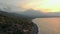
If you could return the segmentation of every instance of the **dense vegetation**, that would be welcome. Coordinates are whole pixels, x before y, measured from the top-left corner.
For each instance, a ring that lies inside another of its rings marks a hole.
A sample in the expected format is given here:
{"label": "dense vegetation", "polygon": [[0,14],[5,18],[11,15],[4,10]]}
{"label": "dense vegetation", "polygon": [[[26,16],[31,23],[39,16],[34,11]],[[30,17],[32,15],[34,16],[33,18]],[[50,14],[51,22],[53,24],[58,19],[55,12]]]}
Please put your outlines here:
{"label": "dense vegetation", "polygon": [[23,18],[19,17],[21,18],[16,18],[16,19],[11,17],[2,15],[0,13],[0,34],[30,34],[31,28],[32,25],[33,27],[33,23],[31,22],[28,21],[30,20]]}

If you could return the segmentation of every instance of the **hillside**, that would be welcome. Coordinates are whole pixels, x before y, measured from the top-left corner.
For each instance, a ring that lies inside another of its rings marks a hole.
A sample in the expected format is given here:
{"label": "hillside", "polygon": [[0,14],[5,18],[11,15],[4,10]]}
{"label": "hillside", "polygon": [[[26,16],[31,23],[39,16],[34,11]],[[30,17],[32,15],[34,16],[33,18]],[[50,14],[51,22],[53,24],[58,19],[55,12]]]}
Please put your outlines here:
{"label": "hillside", "polygon": [[[24,34],[26,31],[26,34],[31,34],[34,32],[31,33],[31,27],[34,27],[33,22],[29,21],[27,18],[23,18],[22,15],[20,18],[20,15],[18,19],[18,16],[17,16],[14,14],[9,13],[1,11],[0,12],[0,34]],[[36,25],[36,27],[37,27],[37,26]]]}

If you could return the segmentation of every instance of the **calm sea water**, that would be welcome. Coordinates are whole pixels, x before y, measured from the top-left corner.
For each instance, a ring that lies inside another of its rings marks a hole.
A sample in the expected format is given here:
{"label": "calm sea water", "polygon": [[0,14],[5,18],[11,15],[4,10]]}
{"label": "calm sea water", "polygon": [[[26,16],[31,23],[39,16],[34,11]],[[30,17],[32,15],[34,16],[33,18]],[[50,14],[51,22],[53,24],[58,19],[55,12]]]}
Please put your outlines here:
{"label": "calm sea water", "polygon": [[38,29],[39,27],[39,32],[37,33],[42,34],[60,34],[60,18],[37,18],[32,20],[36,25],[37,23]]}

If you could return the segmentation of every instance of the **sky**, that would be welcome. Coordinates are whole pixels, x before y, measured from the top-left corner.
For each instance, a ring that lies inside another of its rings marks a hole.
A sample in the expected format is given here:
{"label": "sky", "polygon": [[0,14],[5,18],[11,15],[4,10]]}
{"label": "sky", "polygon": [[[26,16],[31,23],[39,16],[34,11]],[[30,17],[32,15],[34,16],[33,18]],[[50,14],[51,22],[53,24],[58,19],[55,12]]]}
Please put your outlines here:
{"label": "sky", "polygon": [[17,11],[18,13],[20,11],[21,12],[25,11],[29,9],[38,10],[45,13],[52,12],[60,12],[60,0],[0,0],[0,10],[6,11],[15,12]]}

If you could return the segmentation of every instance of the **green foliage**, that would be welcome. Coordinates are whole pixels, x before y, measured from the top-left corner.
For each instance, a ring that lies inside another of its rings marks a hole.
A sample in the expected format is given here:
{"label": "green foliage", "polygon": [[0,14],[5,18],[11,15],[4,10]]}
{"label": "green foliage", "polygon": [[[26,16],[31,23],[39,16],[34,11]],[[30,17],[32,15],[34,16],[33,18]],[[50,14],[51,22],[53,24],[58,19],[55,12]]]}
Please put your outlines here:
{"label": "green foliage", "polygon": [[[0,16],[0,33],[9,34],[24,34],[23,29],[27,28],[29,30],[31,28],[31,24],[27,22],[29,21],[28,20],[20,18],[15,19],[15,18],[4,16]],[[29,32],[26,33],[31,34]]]}

